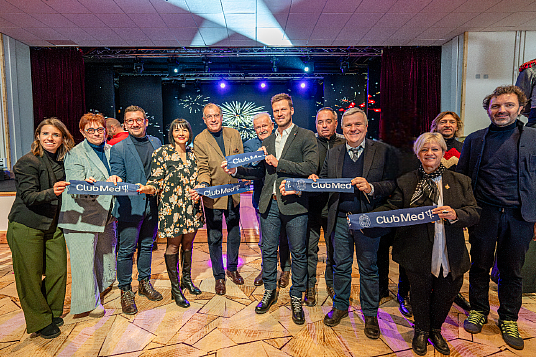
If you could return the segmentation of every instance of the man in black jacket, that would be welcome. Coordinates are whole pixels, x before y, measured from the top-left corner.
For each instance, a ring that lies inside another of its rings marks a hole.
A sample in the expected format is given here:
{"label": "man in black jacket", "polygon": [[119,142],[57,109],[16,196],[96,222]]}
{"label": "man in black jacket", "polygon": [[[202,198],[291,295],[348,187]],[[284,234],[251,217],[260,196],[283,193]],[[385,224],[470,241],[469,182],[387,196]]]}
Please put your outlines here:
{"label": "man in black jacket", "polygon": [[[327,255],[326,261],[325,278],[327,291],[332,299],[334,295],[333,282],[333,246],[330,237],[325,234],[327,228],[328,206],[328,193],[324,193],[319,195],[310,197],[309,203],[308,238],[307,248],[308,274],[308,278],[305,299],[306,306],[316,306],[316,274],[318,259],[318,244],[320,236],[320,229],[323,229]],[[319,153],[319,160],[316,174],[319,175],[323,165],[328,150],[334,147],[345,143],[346,141],[343,135],[336,133],[338,122],[337,113],[331,108],[325,107],[318,110],[316,117],[316,123],[317,133],[316,135]]]}
{"label": "man in black jacket", "polygon": [[469,297],[472,310],[464,323],[465,330],[473,334],[480,333],[490,311],[489,298],[489,290],[490,270],[493,264],[495,252],[499,271],[498,296],[500,305],[498,311],[499,319],[498,324],[505,342],[515,349],[524,349],[524,342],[519,333],[517,323],[518,316],[522,303],[522,283],[521,270],[529,244],[533,236],[536,219],[536,130],[525,126],[517,119],[526,101],[526,96],[518,87],[512,86],[499,87],[484,99],[483,105],[491,121],[490,127],[471,133],[465,140],[458,165],[457,171],[471,177],[475,199],[482,210],[480,222],[469,230],[470,237],[472,265],[469,274]]}

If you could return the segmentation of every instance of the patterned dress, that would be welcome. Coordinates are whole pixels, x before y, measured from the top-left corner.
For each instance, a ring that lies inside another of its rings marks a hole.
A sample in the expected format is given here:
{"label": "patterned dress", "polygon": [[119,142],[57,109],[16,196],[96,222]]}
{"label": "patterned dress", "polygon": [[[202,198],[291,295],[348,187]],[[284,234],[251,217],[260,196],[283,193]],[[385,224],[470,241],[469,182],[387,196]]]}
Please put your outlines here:
{"label": "patterned dress", "polygon": [[146,184],[156,187],[159,200],[159,221],[158,230],[161,237],[172,238],[182,234],[191,233],[202,227],[204,223],[204,217],[200,201],[196,203],[190,198],[189,190],[197,184],[198,171],[196,158],[191,148],[187,148],[186,157],[186,163],[183,162],[179,155],[175,150],[174,146],[168,144],[161,147],[152,154],[151,176]]}

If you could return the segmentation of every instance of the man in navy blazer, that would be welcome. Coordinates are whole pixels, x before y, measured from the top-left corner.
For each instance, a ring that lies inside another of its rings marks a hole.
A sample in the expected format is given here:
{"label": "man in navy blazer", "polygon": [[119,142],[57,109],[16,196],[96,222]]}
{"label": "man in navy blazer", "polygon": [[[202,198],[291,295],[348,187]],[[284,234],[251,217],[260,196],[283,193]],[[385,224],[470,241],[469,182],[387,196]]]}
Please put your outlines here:
{"label": "man in navy blazer", "polygon": [[351,289],[353,253],[355,248],[360,275],[360,297],[361,309],[365,318],[365,335],[373,340],[379,338],[380,332],[377,317],[379,302],[379,280],[377,264],[377,253],[380,239],[367,237],[359,231],[348,230],[347,214],[363,213],[368,212],[382,204],[394,189],[397,172],[397,160],[393,148],[386,144],[366,138],[368,122],[365,112],[358,108],[352,108],[343,113],[341,124],[346,143],[329,150],[320,173],[320,178],[351,178],[356,190],[352,193],[330,193],[328,200],[328,217],[326,235],[331,237],[334,249],[333,281],[335,293],[332,310],[324,317],[324,323],[329,326],[336,326],[342,318],[348,316],[349,300]]}
{"label": "man in navy blazer", "polygon": [[[138,295],[144,295],[150,300],[157,301],[162,299],[162,295],[153,288],[150,282],[151,272],[152,248],[157,233],[158,215],[156,196],[142,194],[129,196],[116,196],[116,201],[113,208],[112,215],[118,219],[118,225],[119,241],[117,255],[117,277],[121,294],[122,311],[126,314],[133,314],[138,313],[131,285],[134,253],[138,247],[137,265],[139,286],[138,287]],[[151,172],[152,153],[161,146],[160,139],[145,134],[148,123],[145,111],[137,106],[130,106],[125,109],[124,124],[130,136],[111,147],[110,159],[111,173],[113,177],[120,177],[125,182],[145,185]]]}
{"label": "man in navy blazer", "polygon": [[469,274],[469,297],[472,310],[464,323],[465,330],[474,334],[480,332],[490,311],[489,298],[489,282],[495,254],[500,275],[498,284],[499,318],[498,324],[505,342],[515,349],[524,349],[524,343],[518,331],[517,321],[522,302],[522,280],[521,271],[529,244],[534,234],[536,218],[536,129],[524,126],[518,118],[527,100],[522,90],[515,86],[503,86],[497,88],[483,100],[483,105],[491,121],[490,127],[471,133],[465,140],[457,168],[457,171],[471,177],[474,194],[478,204],[482,209],[480,223],[469,229],[472,265]]}

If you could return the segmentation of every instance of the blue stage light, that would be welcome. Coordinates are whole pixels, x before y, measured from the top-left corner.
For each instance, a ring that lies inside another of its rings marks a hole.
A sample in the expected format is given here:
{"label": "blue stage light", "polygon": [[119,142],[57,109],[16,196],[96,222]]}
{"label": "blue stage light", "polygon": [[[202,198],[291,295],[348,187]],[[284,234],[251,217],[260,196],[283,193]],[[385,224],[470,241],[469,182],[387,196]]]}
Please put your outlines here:
{"label": "blue stage light", "polygon": [[261,82],[260,86],[262,89],[266,88],[267,85],[266,82]]}
{"label": "blue stage light", "polygon": [[304,81],[303,80],[300,84],[300,88],[304,89],[305,87],[306,89],[306,82]]}
{"label": "blue stage light", "polygon": [[310,68],[307,66],[305,66],[304,69],[305,72],[309,72]]}
{"label": "blue stage light", "polygon": [[221,81],[219,85],[220,87],[220,88],[224,89],[226,87],[226,83],[223,81]]}

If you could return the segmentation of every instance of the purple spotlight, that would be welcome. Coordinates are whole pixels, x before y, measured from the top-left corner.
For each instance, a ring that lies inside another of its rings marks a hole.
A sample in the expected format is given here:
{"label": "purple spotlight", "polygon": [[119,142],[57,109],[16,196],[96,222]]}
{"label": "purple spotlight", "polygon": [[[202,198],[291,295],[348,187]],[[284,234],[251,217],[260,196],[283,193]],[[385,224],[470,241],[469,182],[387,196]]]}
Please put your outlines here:
{"label": "purple spotlight", "polygon": [[260,87],[264,89],[265,87],[266,89],[266,82],[261,82]]}
{"label": "purple spotlight", "polygon": [[304,89],[306,86],[306,82],[301,82],[300,84],[300,88]]}
{"label": "purple spotlight", "polygon": [[226,87],[226,83],[223,81],[221,81],[219,85],[222,89]]}

